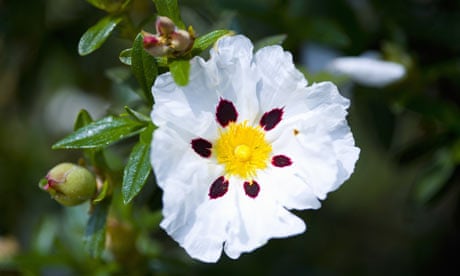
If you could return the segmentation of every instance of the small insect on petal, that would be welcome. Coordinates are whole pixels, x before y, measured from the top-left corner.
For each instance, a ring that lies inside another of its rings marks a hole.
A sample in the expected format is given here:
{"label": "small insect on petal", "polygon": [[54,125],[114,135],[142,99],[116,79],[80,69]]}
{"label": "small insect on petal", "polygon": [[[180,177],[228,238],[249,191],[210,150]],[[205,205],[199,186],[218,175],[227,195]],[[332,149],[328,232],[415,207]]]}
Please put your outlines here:
{"label": "small insect on petal", "polygon": [[226,127],[230,122],[234,122],[237,120],[238,114],[236,109],[233,103],[230,101],[224,99],[220,99],[216,109],[216,119],[219,124],[223,127]]}
{"label": "small insect on petal", "polygon": [[256,198],[260,191],[260,186],[257,182],[253,180],[252,183],[247,181],[245,182],[244,183],[244,188],[246,195],[252,198]]}
{"label": "small insect on petal", "polygon": [[264,113],[260,121],[260,126],[266,130],[267,131],[268,131],[276,127],[277,124],[282,120],[283,110],[279,108],[275,108],[268,112]]}
{"label": "small insect on petal", "polygon": [[272,164],[277,167],[284,167],[292,165],[292,162],[290,158],[286,156],[282,155],[277,155],[272,157]]}
{"label": "small insect on petal", "polygon": [[215,199],[221,197],[228,191],[228,187],[229,183],[228,180],[225,179],[224,176],[221,176],[218,178],[212,183],[208,194],[211,199]]}
{"label": "small insect on petal", "polygon": [[205,158],[207,158],[211,156],[211,152],[212,144],[208,141],[202,138],[196,138],[191,141],[192,149],[199,155]]}

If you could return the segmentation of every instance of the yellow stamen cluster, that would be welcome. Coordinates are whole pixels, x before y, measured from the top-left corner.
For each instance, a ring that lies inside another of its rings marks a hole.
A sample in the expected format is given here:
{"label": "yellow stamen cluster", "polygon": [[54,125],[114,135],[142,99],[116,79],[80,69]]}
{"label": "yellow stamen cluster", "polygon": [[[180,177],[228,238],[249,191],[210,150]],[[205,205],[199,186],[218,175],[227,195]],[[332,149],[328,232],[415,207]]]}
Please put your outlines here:
{"label": "yellow stamen cluster", "polygon": [[272,149],[271,145],[265,140],[265,133],[261,127],[248,126],[247,122],[239,123],[235,123],[231,122],[224,130],[222,130],[219,137],[213,146],[214,156],[216,156],[217,162],[224,165],[226,176],[238,176],[244,179],[252,179],[256,174],[257,170],[264,169],[266,168]]}

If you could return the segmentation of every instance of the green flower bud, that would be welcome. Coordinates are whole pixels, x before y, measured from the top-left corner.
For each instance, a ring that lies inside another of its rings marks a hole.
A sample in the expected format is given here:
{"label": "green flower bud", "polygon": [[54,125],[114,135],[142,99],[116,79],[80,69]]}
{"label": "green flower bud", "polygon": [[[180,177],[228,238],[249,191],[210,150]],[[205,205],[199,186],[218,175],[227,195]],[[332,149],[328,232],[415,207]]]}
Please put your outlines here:
{"label": "green flower bud", "polygon": [[40,187],[51,195],[51,197],[61,204],[67,206],[72,206],[80,204],[87,200],[91,199],[95,195],[97,188],[96,179],[90,171],[83,167],[70,163],[61,163],[50,170],[41,184],[40,182]]}

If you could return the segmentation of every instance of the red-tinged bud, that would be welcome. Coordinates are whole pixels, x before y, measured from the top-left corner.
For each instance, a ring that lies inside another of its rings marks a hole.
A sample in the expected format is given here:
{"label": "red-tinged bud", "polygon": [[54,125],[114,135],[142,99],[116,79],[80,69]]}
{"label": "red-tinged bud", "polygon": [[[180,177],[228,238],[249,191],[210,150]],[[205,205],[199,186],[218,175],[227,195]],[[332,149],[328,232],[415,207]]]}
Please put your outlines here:
{"label": "red-tinged bud", "polygon": [[175,51],[180,52],[185,52],[189,50],[193,45],[194,39],[187,31],[183,30],[178,30],[171,34],[171,45],[174,49]]}
{"label": "red-tinged bud", "polygon": [[158,34],[167,36],[172,33],[173,33],[176,28],[175,24],[174,23],[170,18],[163,16],[158,16],[156,22],[156,30]]}
{"label": "red-tinged bud", "polygon": [[70,163],[61,163],[50,170],[46,176],[45,180],[46,184],[41,182],[39,187],[51,194],[51,197],[61,204],[67,206],[72,206],[80,204],[90,199],[95,195],[97,188],[96,179],[90,171],[83,167]]}
{"label": "red-tinged bud", "polygon": [[160,44],[161,43],[161,39],[155,35],[151,34],[147,32],[143,31],[142,33],[143,37],[143,44],[144,48],[147,48],[156,46]]}
{"label": "red-tinged bud", "polygon": [[143,31],[142,30],[143,40],[143,45],[145,50],[151,55],[157,57],[159,57],[167,55],[171,50],[166,44],[166,39],[162,37]]}
{"label": "red-tinged bud", "polygon": [[169,54],[171,50],[168,46],[159,44],[161,45],[153,46],[144,48],[149,54],[155,57],[159,57],[164,56]]}

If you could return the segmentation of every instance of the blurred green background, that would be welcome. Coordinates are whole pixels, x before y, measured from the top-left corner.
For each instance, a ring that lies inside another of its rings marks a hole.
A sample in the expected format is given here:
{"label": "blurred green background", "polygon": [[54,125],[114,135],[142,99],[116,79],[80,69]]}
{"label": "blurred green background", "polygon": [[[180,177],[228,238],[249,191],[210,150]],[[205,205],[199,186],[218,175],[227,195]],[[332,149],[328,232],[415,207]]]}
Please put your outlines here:
{"label": "blurred green background", "polygon": [[[295,237],[271,241],[265,246],[234,261],[224,256],[217,264],[201,264],[190,259],[163,231],[152,226],[158,223],[161,194],[151,178],[132,208],[135,215],[133,221],[109,221],[112,238],[135,247],[133,255],[121,256],[109,251],[99,260],[91,259],[82,248],[81,239],[87,217],[87,205],[65,208],[50,199],[49,195],[39,189],[37,183],[55,163],[66,161],[78,162],[80,151],[51,151],[51,145],[71,131],[74,119],[80,108],[87,108],[94,118],[122,110],[123,105],[136,106],[138,98],[120,77],[133,81],[126,68],[118,59],[119,51],[131,47],[132,39],[119,30],[96,52],[85,57],[78,56],[77,47],[81,35],[106,14],[82,0],[0,0],[0,275],[349,275],[454,275],[460,272],[458,266],[460,242],[459,184],[460,178],[460,1],[446,0],[243,0],[179,0],[183,21],[194,27],[199,35],[217,28],[227,28],[246,35],[255,41],[271,35],[287,34],[283,46],[293,53],[296,63],[303,68],[311,81],[325,78],[324,74],[310,72],[305,60],[305,50],[312,44],[332,49],[345,56],[356,56],[370,50],[380,52],[384,58],[404,64],[408,72],[403,80],[383,88],[374,88],[340,81],[341,90],[351,99],[349,121],[361,154],[353,176],[337,191],[330,194],[320,210],[296,212],[308,225],[308,232]],[[150,0],[133,0],[131,14],[134,25],[141,26],[153,17],[156,10]],[[121,171],[132,141],[128,140],[109,148],[109,160],[113,167]]]}

